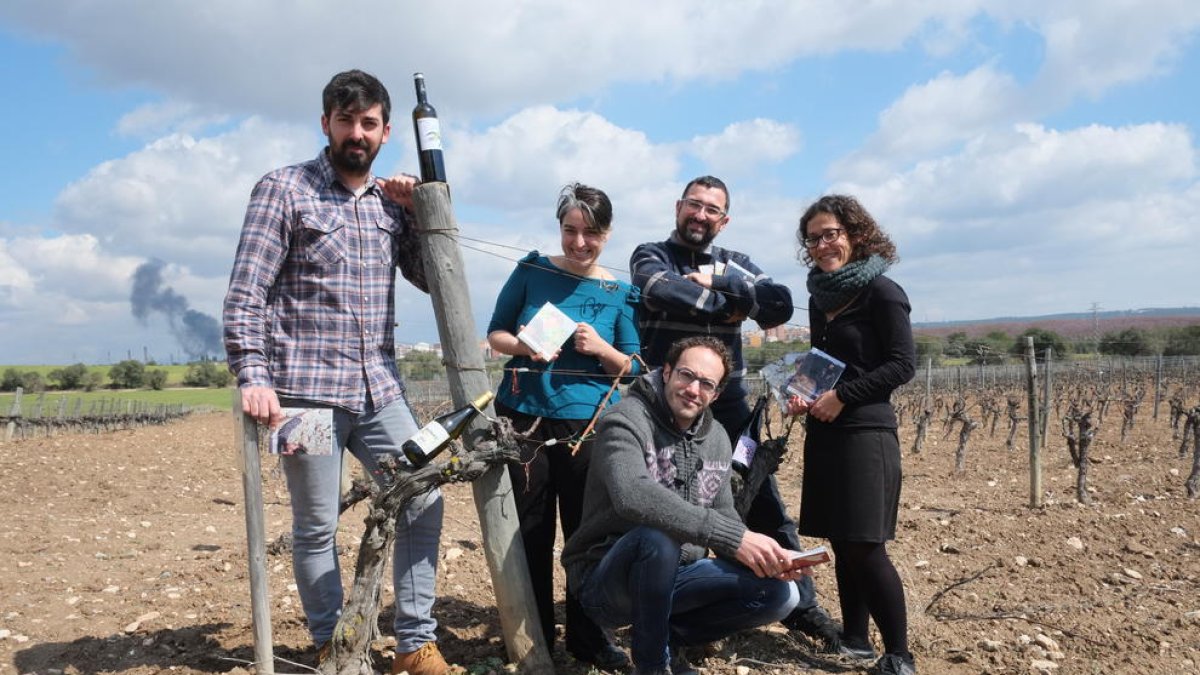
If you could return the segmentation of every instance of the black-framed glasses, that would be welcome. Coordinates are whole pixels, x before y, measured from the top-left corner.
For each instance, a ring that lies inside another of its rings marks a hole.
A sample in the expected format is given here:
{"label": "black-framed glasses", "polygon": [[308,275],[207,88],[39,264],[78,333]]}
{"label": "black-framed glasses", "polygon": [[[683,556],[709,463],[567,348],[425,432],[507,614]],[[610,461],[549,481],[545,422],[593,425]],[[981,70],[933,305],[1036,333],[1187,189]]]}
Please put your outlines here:
{"label": "black-framed glasses", "polygon": [[699,384],[700,391],[708,395],[712,395],[718,390],[719,386],[716,381],[701,376],[687,367],[678,367],[672,370],[673,375],[677,374],[686,386],[690,386],[694,382]]}
{"label": "black-framed glasses", "polygon": [[714,218],[721,218],[727,215],[725,211],[715,206],[690,198],[683,198],[681,201],[685,207],[692,211],[698,211],[702,212],[707,216]]}
{"label": "black-framed glasses", "polygon": [[823,230],[819,235],[806,237],[801,240],[807,248],[813,248],[817,246],[821,243],[831,244],[838,239],[845,230],[844,228],[838,227]]}

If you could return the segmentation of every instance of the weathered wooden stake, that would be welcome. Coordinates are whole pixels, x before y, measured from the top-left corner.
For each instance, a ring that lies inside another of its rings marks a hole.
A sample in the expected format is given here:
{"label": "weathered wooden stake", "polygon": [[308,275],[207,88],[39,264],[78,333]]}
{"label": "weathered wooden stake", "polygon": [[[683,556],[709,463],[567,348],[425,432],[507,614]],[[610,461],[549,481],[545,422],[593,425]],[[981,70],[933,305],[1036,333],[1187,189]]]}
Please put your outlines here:
{"label": "weathered wooden stake", "polygon": [[[468,405],[478,394],[491,389],[486,373],[471,308],[461,251],[455,236],[458,232],[446,183],[435,182],[419,185],[414,192],[414,210],[418,227],[422,234],[420,250],[431,294],[454,407]],[[482,531],[484,548],[490,571],[509,658],[525,673],[553,674],[554,668],[541,631],[518,523],[509,474],[504,466],[495,466],[471,484]],[[480,434],[478,427],[465,436],[466,445],[471,449]]]}
{"label": "weathered wooden stake", "polygon": [[1053,354],[1052,347],[1047,346],[1044,351],[1044,363],[1042,385],[1042,404],[1040,408],[1039,418],[1040,438],[1042,448],[1046,447],[1048,434],[1048,423],[1052,390],[1051,384],[1052,374],[1052,370],[1051,366],[1053,358]]}
{"label": "weathered wooden stake", "polygon": [[255,646],[255,666],[259,674],[272,675],[274,671],[273,643],[266,562],[266,548],[258,426],[256,420],[243,414],[240,389],[233,388],[232,407],[234,422],[235,444],[242,458],[242,479],[245,498],[244,504],[247,532],[248,556],[252,617]]}
{"label": "weathered wooden stake", "polygon": [[23,387],[17,387],[10,410],[9,415],[11,419],[8,424],[5,435],[5,442],[11,441],[15,433],[16,427],[16,423],[15,418],[21,415],[21,399],[23,392]]}
{"label": "weathered wooden stake", "polygon": [[1155,382],[1154,389],[1153,420],[1157,421],[1159,414],[1159,408],[1162,397],[1162,377],[1163,357],[1162,353],[1157,355],[1156,363]]}
{"label": "weathered wooden stake", "polygon": [[1038,422],[1036,358],[1034,348],[1034,341],[1032,336],[1027,336],[1026,341],[1027,389],[1029,414],[1028,419],[1030,463],[1030,506],[1037,509],[1042,505],[1041,490],[1040,450],[1039,446],[1040,434]]}

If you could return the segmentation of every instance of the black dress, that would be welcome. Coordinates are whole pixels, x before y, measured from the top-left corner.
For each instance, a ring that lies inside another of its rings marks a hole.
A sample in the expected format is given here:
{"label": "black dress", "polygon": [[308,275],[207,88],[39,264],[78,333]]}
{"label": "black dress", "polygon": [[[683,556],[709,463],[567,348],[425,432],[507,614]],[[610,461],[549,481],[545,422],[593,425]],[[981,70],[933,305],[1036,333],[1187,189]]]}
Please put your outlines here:
{"label": "black dress", "polygon": [[911,307],[903,290],[884,275],[873,279],[849,305],[831,320],[810,301],[809,309],[812,345],[845,362],[847,367],[835,389],[845,408],[831,424],[807,417],[799,529],[802,535],[850,541],[881,542],[894,538],[901,483],[900,453],[895,412],[890,402],[891,392],[911,379],[915,372],[915,351],[909,316]]}

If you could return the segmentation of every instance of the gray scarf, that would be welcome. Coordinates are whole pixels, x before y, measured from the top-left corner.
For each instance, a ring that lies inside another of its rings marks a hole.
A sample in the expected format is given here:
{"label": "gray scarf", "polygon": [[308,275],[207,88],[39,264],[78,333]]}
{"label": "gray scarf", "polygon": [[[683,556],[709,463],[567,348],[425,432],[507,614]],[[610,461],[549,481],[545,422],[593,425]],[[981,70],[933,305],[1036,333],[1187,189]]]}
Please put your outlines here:
{"label": "gray scarf", "polygon": [[851,262],[839,269],[829,273],[823,272],[815,265],[810,271],[807,281],[807,287],[817,307],[822,311],[829,312],[846,305],[868,284],[887,269],[891,264],[879,256],[873,255],[867,258]]}

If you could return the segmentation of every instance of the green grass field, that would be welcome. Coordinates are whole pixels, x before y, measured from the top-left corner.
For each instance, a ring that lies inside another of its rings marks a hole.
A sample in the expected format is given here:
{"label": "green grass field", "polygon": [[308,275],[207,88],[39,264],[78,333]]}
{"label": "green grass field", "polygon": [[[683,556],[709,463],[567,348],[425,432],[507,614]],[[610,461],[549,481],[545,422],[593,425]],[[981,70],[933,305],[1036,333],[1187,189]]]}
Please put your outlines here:
{"label": "green grass field", "polygon": [[[72,391],[46,391],[43,403],[43,415],[52,415],[57,413],[60,399],[67,399],[67,411],[72,411],[75,399],[83,399],[82,409],[85,413],[93,401],[118,399],[139,401],[152,405],[169,404],[183,404],[190,407],[210,407],[223,410],[231,408],[233,388],[193,388],[169,387],[162,390],[122,390],[100,389],[92,392]],[[0,394],[0,414],[7,415],[10,411],[14,395],[10,393]],[[22,412],[28,414],[36,404],[39,395],[22,395]]]}

